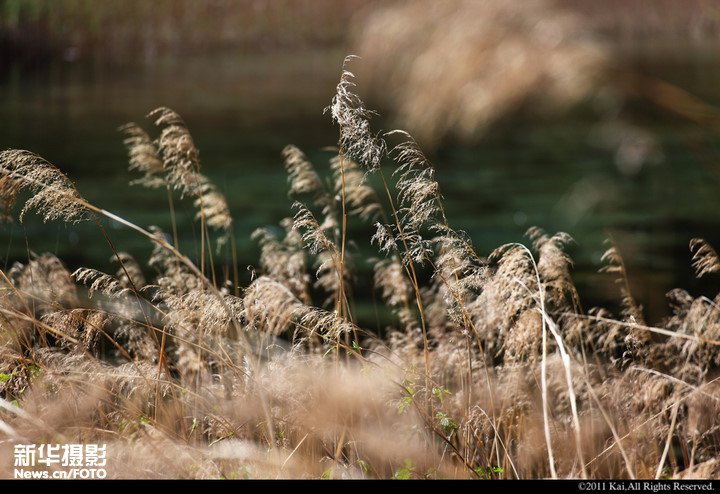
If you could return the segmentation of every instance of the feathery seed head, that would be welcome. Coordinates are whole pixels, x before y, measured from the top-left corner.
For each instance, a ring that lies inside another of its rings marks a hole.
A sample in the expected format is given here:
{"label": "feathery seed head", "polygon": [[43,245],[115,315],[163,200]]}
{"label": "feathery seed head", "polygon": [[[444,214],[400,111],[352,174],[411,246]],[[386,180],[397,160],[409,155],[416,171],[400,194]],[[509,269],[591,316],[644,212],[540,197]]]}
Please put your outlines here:
{"label": "feathery seed head", "polygon": [[26,212],[33,209],[43,215],[45,221],[57,219],[61,219],[67,222],[77,222],[86,218],[88,211],[84,201],[67,177],[54,166],[41,157],[27,151],[19,150],[8,150],[0,153],[0,194],[6,214],[15,201],[20,191],[28,190],[33,194],[25,204],[20,214],[21,222]]}
{"label": "feathery seed head", "polygon": [[693,253],[692,262],[692,266],[696,271],[698,279],[708,274],[720,271],[720,258],[715,250],[704,239],[694,238],[690,242],[690,248]]}

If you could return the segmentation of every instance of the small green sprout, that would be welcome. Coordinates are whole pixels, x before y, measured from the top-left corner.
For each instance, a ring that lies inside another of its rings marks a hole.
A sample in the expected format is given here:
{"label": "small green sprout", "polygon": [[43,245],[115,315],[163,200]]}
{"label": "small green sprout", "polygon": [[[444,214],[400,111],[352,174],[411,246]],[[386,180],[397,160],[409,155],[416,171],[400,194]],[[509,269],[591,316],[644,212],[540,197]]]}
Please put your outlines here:
{"label": "small green sprout", "polygon": [[395,472],[394,477],[397,480],[409,480],[411,474],[415,471],[415,467],[412,465],[412,461],[409,459],[404,460],[404,467]]}

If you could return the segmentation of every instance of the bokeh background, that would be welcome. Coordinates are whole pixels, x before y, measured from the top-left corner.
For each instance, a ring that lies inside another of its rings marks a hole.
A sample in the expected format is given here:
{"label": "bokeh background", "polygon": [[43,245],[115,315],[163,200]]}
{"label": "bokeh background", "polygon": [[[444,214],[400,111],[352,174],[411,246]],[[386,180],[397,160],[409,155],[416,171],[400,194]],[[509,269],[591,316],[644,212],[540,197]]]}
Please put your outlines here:
{"label": "bokeh background", "polygon": [[[252,231],[292,215],[281,151],[287,143],[299,146],[322,172],[339,134],[324,109],[330,104],[346,54],[360,55],[348,67],[356,76],[358,94],[379,115],[372,120],[376,132],[400,127],[412,133],[435,166],[451,225],[468,233],[481,256],[505,243],[523,240],[529,226],[569,233],[576,241],[569,251],[575,261],[574,277],[587,306],[611,304],[620,297],[612,278],[598,273],[609,236],[615,239],[628,267],[634,296],[645,306],[650,323],[667,315],[666,292],[675,287],[714,295],[720,286],[718,278],[695,279],[691,267],[690,238],[701,237],[720,247],[720,113],[720,5],[714,0],[517,0],[431,1],[289,0],[124,0],[0,0],[0,148],[23,148],[38,153],[69,175],[89,201],[144,227],[154,225],[171,230],[166,195],[127,184],[137,177],[127,170],[127,156],[118,127],[132,120],[153,131],[148,112],[164,105],[182,114],[199,148],[203,170],[225,193],[235,219],[237,253],[241,267],[256,264],[259,248],[249,239]],[[72,268],[86,265],[112,272],[109,249],[93,225],[46,224],[30,216],[22,223],[0,224],[0,262],[4,269],[36,252],[54,252]],[[109,224],[113,242],[142,261],[150,255],[147,240]],[[192,205],[180,205],[179,219],[190,256],[199,236],[192,228]],[[360,249],[369,249],[369,235],[357,239]]]}

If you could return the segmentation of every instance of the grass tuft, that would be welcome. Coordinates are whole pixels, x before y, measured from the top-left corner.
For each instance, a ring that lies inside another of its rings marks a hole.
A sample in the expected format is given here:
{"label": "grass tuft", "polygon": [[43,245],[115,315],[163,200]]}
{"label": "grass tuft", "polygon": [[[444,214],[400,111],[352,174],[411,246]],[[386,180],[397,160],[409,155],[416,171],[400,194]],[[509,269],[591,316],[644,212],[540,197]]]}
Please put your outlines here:
{"label": "grass tuft", "polygon": [[[120,270],[112,275],[86,266],[71,273],[59,258],[43,253],[0,274],[0,458],[11,458],[16,444],[106,444],[106,474],[112,478],[395,478],[399,479],[636,478],[717,476],[720,451],[718,369],[720,365],[720,298],[695,297],[678,288],[669,295],[673,315],[656,327],[648,326],[629,289],[629,275],[616,245],[607,249],[603,270],[618,276],[620,314],[601,308],[584,309],[572,279],[571,235],[528,229],[528,244],[505,244],[489,254],[475,252],[471,238],[451,226],[432,164],[408,132],[373,133],[371,115],[354,89],[347,58],[329,112],[340,134],[323,176],[297,146],[283,149],[290,197],[296,201],[293,216],[251,233],[260,250],[259,266],[248,286],[238,286],[232,241],[235,235],[227,202],[201,170],[198,150],[182,117],[165,107],[150,113],[159,134],[155,139],[135,123],[123,127],[131,171],[141,176],[133,183],[166,191],[171,212],[176,202],[191,202],[203,248],[195,261],[179,250],[177,225],[172,235],[135,224],[87,202],[59,170],[31,152],[11,150],[0,153],[0,191],[8,218],[21,192],[29,194],[18,218],[34,210],[48,220],[72,223],[81,219],[111,218],[155,247],[146,265],[107,242]],[[367,328],[356,322],[354,295],[368,286],[378,294],[378,309],[388,313],[381,328]],[[698,277],[718,271],[718,255],[705,241],[694,239],[690,245]],[[372,238],[350,238],[349,220],[365,226]],[[366,262],[372,266],[372,280],[361,280],[355,267]],[[0,476],[12,477],[13,462],[0,463]],[[354,245],[361,241],[375,249],[368,257]]]}

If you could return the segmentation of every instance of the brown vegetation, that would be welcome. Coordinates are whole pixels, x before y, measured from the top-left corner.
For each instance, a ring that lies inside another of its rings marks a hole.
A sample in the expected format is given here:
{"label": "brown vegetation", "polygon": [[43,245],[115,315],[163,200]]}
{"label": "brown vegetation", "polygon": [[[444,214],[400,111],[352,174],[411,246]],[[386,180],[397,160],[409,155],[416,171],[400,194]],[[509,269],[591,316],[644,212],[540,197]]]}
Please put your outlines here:
{"label": "brown vegetation", "polygon": [[[9,208],[16,199],[48,219],[68,221],[114,219],[155,245],[153,257],[142,263],[108,245],[120,267],[115,275],[86,268],[70,273],[58,258],[44,253],[1,273],[0,310],[0,458],[13,458],[13,444],[97,443],[108,445],[107,473],[112,478],[649,478],[717,476],[719,396],[716,375],[720,360],[720,299],[695,298],[680,289],[672,293],[673,316],[658,327],[647,326],[632,295],[620,252],[612,246],[606,255],[607,270],[618,277],[623,310],[615,315],[602,308],[584,309],[573,284],[568,234],[529,230],[528,245],[507,244],[486,256],[474,250],[470,239],[446,218],[434,169],[413,139],[405,132],[373,133],[369,112],[354,91],[348,58],[329,112],[341,132],[326,181],[296,146],[283,150],[296,215],[254,233],[261,248],[260,265],[249,287],[238,287],[232,262],[232,224],[223,198],[200,172],[198,154],[187,127],[176,113],[164,108],[151,113],[159,135],[153,139],[138,125],[125,126],[131,168],[140,172],[142,184],[178,191],[195,205],[203,250],[196,262],[177,250],[173,235],[141,227],[88,203],[59,170],[30,152],[7,151],[0,154],[1,191]],[[396,319],[380,335],[358,325],[353,315],[354,265],[360,263],[348,234],[347,220],[355,217],[373,227],[375,290]],[[717,270],[717,255],[706,242],[692,241],[699,276]],[[0,465],[2,477],[13,477],[11,460]],[[218,259],[229,251],[227,269]],[[370,176],[382,185],[370,188]]]}
{"label": "brown vegetation", "polygon": [[366,87],[365,93],[383,107],[398,126],[410,131],[427,151],[449,138],[474,142],[500,120],[530,115],[555,116],[584,102],[614,120],[621,100],[628,96],[639,96],[690,110],[695,105],[668,91],[656,95],[648,80],[634,81],[630,75],[634,52],[655,46],[670,52],[678,45],[717,41],[720,30],[720,8],[716,2],[701,0],[681,2],[650,0],[615,0],[599,2],[591,0],[535,0],[516,2],[499,0],[438,2],[422,0],[393,2],[383,8],[369,10],[360,22],[355,24],[351,35],[353,51],[365,61],[356,74]]}

